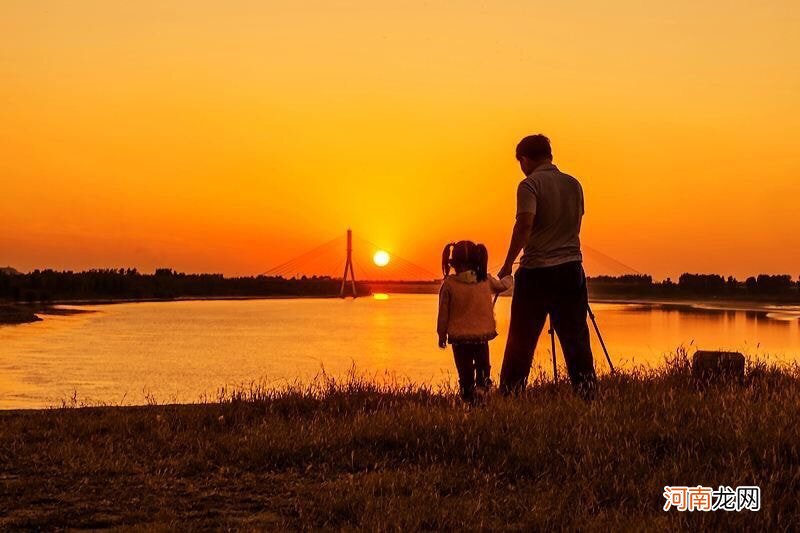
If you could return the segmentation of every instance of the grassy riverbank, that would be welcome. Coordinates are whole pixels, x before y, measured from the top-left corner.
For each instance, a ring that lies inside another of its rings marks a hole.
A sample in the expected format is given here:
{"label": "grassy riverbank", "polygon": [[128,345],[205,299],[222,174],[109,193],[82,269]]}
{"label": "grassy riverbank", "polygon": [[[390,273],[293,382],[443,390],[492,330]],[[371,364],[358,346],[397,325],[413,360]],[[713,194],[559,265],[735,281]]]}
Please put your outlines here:
{"label": "grassy riverbank", "polygon": [[[220,402],[180,406],[74,408],[0,413],[0,529],[131,526],[152,527],[320,528],[414,529],[418,528],[623,529],[690,527],[784,529],[800,522],[800,430],[795,419],[800,403],[800,371],[752,366],[745,385],[716,386],[702,391],[691,383],[685,358],[680,358],[663,371],[604,377],[600,399],[588,405],[575,398],[566,384],[536,383],[522,399],[491,397],[485,406],[467,411],[452,394],[415,386],[381,386],[354,378],[340,383],[324,379],[309,387],[272,390],[222,391]],[[759,485],[762,490],[762,511],[695,513],[663,512],[662,490],[665,485]]]}

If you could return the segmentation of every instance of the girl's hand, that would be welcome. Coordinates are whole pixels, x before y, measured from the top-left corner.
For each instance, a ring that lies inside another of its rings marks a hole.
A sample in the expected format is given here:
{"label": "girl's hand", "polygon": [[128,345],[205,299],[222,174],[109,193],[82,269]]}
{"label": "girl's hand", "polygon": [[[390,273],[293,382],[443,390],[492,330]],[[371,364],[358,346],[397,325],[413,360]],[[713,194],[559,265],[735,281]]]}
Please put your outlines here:
{"label": "girl's hand", "polygon": [[440,349],[445,349],[446,347],[446,335],[439,335],[438,344],[438,345]]}
{"label": "girl's hand", "polygon": [[513,271],[513,264],[509,265],[505,264],[498,273],[498,279],[502,279],[508,275],[511,275]]}

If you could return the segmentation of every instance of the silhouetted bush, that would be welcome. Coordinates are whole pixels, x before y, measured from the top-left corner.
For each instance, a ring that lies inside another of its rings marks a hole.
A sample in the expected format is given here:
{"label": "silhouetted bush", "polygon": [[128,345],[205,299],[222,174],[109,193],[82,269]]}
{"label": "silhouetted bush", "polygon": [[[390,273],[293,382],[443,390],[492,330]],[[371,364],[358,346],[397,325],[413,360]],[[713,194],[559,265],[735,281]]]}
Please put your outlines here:
{"label": "silhouetted bush", "polygon": [[770,275],[760,274],[756,280],[758,291],[763,293],[774,294],[789,290],[794,286],[790,275]]}
{"label": "silhouetted bush", "polygon": [[680,276],[678,284],[682,290],[704,294],[711,294],[724,292],[726,285],[725,279],[721,276],[716,274],[691,274],[685,273]]}

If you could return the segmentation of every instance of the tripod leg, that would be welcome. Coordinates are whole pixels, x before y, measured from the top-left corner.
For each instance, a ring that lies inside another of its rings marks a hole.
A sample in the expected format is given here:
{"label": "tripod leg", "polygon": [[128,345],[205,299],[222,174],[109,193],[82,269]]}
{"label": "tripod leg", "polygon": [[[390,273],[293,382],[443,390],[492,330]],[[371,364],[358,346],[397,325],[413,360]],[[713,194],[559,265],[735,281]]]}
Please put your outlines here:
{"label": "tripod leg", "polygon": [[587,303],[587,308],[588,314],[592,322],[605,356],[609,365],[611,372],[614,373],[615,369],[603,339],[599,328],[596,321],[595,316],[591,310],[591,309]]}

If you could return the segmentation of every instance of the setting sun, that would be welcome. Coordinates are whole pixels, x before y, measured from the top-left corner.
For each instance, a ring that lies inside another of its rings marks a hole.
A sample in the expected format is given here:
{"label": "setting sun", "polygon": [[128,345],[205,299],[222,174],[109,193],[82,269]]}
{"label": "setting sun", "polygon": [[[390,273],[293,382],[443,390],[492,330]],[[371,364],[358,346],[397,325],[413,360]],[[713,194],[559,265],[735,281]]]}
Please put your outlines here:
{"label": "setting sun", "polygon": [[388,252],[382,250],[378,250],[373,257],[373,261],[377,266],[381,267],[385,267],[390,261],[390,256]]}

